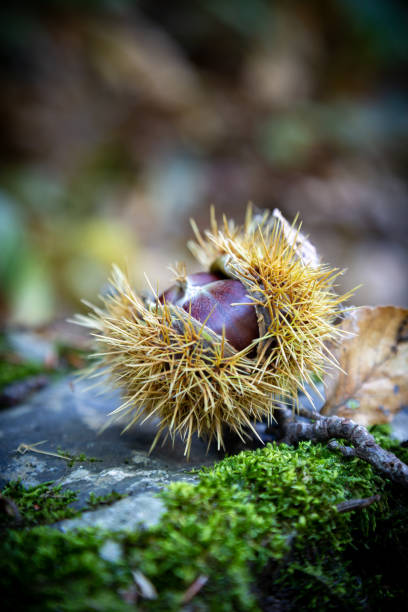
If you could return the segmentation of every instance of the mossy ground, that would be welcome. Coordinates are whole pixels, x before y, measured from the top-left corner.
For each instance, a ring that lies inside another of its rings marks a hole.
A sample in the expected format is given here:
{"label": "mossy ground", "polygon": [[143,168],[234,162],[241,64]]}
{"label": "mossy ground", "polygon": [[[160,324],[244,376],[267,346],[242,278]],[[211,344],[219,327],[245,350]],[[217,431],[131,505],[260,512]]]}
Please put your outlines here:
{"label": "mossy ground", "polygon": [[[322,446],[303,443],[298,448],[270,445],[260,450],[243,452],[201,472],[198,484],[174,483],[163,493],[168,510],[158,525],[148,530],[118,534],[87,530],[64,534],[50,527],[8,529],[0,545],[0,586],[10,609],[79,611],[84,610],[134,610],[134,601],[141,610],[178,610],[182,607],[183,595],[198,576],[207,576],[207,584],[194,596],[192,609],[226,611],[268,609],[368,610],[405,609],[402,576],[408,560],[407,495],[371,471],[371,467],[356,459],[349,461],[335,455]],[[344,514],[338,512],[335,505],[347,499],[369,496],[380,492],[381,501],[369,507]],[[158,599],[141,599],[136,593],[132,570],[141,572],[157,589]],[[120,551],[119,559],[114,562],[106,559],[100,551],[108,539],[116,541]],[[401,459],[408,460],[408,451],[400,448]]]}
{"label": "mossy ground", "polygon": [[61,455],[69,459],[66,465],[70,468],[73,467],[77,463],[83,463],[87,462],[91,463],[102,462],[103,460],[99,458],[95,457],[89,457],[84,453],[80,453],[74,454],[58,446],[57,452]]}
{"label": "mossy ground", "polygon": [[[82,512],[70,506],[78,500],[77,492],[67,489],[63,490],[61,485],[53,486],[53,482],[45,482],[39,485],[28,488],[23,487],[20,481],[10,481],[3,489],[1,493],[4,498],[11,500],[18,510],[18,517],[9,506],[9,511],[0,512],[0,531],[17,525],[19,528],[50,524],[76,516]],[[91,492],[83,510],[90,510],[109,505],[127,496],[112,490],[109,494],[98,496]]]}
{"label": "mossy ground", "polygon": [[[53,482],[46,482],[28,489],[24,488],[20,481],[12,481],[5,486],[1,492],[3,496],[13,501],[17,506],[20,516],[18,520],[20,527],[30,527],[43,524],[49,524],[65,518],[70,518],[79,513],[69,506],[77,499],[77,495],[74,491],[68,490],[62,490],[61,486],[51,486]],[[9,516],[4,513],[0,516],[0,529],[12,525],[16,522],[17,517]]]}
{"label": "mossy ground", "polygon": [[16,363],[10,362],[0,358],[0,391],[8,385],[17,381],[23,380],[31,376],[41,374],[48,371],[42,366],[32,362]]}

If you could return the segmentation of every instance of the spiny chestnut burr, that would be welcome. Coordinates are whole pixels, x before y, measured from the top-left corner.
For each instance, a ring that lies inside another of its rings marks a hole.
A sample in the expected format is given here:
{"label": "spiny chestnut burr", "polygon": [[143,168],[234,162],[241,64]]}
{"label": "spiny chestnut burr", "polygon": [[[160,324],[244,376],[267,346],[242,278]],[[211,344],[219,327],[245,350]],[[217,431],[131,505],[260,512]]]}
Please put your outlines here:
{"label": "spiny chestnut burr", "polygon": [[248,301],[246,288],[241,282],[216,273],[202,272],[190,275],[178,282],[163,293],[159,298],[160,303],[169,303],[182,308],[195,319],[209,328],[221,337],[224,332],[226,340],[239,351],[249,346],[253,340],[259,337],[259,331],[254,304]]}
{"label": "spiny chestnut burr", "polygon": [[93,370],[108,371],[113,383],[121,388],[124,402],[113,414],[128,416],[128,427],[151,416],[159,418],[158,430],[152,448],[163,433],[174,439],[179,434],[185,442],[185,454],[189,455],[193,434],[206,437],[209,443],[215,438],[218,448],[224,446],[223,434],[227,427],[244,439],[251,433],[257,435],[254,424],[262,420],[271,421],[277,401],[294,401],[300,388],[307,393],[306,384],[314,385],[313,373],[322,376],[327,360],[334,362],[325,347],[326,341],[337,341],[343,334],[333,323],[341,312],[341,303],[352,294],[337,296],[333,285],[340,272],[320,263],[314,248],[301,233],[296,223],[290,225],[277,210],[254,215],[248,206],[245,224],[239,227],[225,218],[219,227],[212,212],[211,229],[202,236],[193,222],[196,241],[189,244],[191,251],[204,268],[203,272],[188,276],[180,268],[173,285],[159,296],[144,300],[136,294],[126,276],[115,266],[111,281],[113,291],[104,297],[104,308],[95,307],[88,317],[78,317],[78,322],[93,329],[99,348]]}

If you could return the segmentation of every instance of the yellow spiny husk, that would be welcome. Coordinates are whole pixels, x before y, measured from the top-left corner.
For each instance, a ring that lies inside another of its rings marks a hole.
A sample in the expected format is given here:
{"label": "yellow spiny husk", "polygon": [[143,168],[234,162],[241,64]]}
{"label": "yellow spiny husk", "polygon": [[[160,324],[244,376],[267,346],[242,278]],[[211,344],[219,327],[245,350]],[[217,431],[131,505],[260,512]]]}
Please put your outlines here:
{"label": "yellow spiny husk", "polygon": [[207,437],[209,443],[214,439],[219,449],[224,446],[223,435],[226,426],[244,439],[250,431],[257,436],[253,423],[263,420],[271,421],[276,400],[293,401],[300,387],[307,393],[305,382],[314,386],[312,374],[322,375],[326,359],[331,360],[324,343],[341,335],[333,323],[341,310],[340,305],[349,295],[338,297],[333,290],[333,284],[339,272],[319,263],[310,245],[295,226],[289,226],[277,211],[254,217],[249,206],[244,227],[238,227],[225,219],[220,229],[213,214],[211,228],[203,238],[194,225],[197,241],[189,246],[202,264],[241,281],[248,291],[248,302],[255,305],[260,333],[259,338],[243,351],[237,352],[225,339],[194,319],[181,308],[154,300],[148,304],[135,294],[126,276],[115,266],[111,282],[113,290],[104,300],[104,308],[92,307],[93,313],[87,317],[79,317],[78,322],[92,328],[101,350],[94,355],[98,361],[95,367],[105,366],[114,384],[121,388],[124,402],[113,414],[128,416],[127,428],[152,416],[159,418],[158,432],[152,447],[164,431],[172,438],[179,434],[185,442],[185,453],[189,455],[193,433]]}
{"label": "yellow spiny husk", "polygon": [[257,313],[260,336],[257,346],[257,366],[272,370],[283,393],[296,398],[298,387],[306,393],[305,382],[314,387],[312,374],[322,376],[327,360],[336,365],[327,348],[327,341],[336,342],[344,334],[333,324],[343,311],[340,305],[350,297],[354,290],[339,297],[334,290],[336,278],[344,272],[320,263],[314,248],[300,232],[300,225],[296,227],[296,221],[290,226],[278,210],[254,215],[249,204],[244,227],[238,227],[224,216],[222,226],[218,227],[213,210],[211,216],[211,231],[206,231],[204,238],[192,222],[197,241],[189,243],[189,248],[200,263],[214,271],[219,271],[242,282],[248,291],[249,303],[253,303]]}
{"label": "yellow spiny husk", "polygon": [[96,330],[94,335],[101,346],[101,352],[95,354],[100,364],[107,366],[112,381],[123,390],[124,403],[113,413],[128,415],[129,426],[148,417],[157,416],[160,420],[159,429],[154,444],[166,428],[172,438],[179,433],[186,444],[186,454],[189,454],[193,433],[216,440],[218,448],[223,447],[223,426],[227,426],[243,438],[247,436],[247,427],[256,435],[253,422],[272,418],[270,399],[273,394],[279,394],[276,378],[266,369],[258,368],[256,361],[247,358],[248,350],[237,352],[227,341],[196,321],[185,312],[171,305],[157,303],[149,307],[135,294],[124,274],[115,266],[111,282],[114,291],[105,300],[105,309],[93,308],[93,313],[87,317],[79,317],[78,322]]}

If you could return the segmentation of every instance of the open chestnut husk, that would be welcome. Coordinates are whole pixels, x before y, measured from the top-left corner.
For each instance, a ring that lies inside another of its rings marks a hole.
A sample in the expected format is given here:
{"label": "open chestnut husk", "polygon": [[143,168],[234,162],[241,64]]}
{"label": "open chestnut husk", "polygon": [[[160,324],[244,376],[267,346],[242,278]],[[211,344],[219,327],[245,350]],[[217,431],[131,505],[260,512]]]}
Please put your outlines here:
{"label": "open chestnut husk", "polygon": [[159,417],[158,431],[153,446],[164,432],[172,438],[179,434],[185,442],[185,453],[189,455],[193,433],[216,441],[218,448],[224,447],[224,433],[227,428],[244,440],[251,433],[256,436],[255,423],[264,420],[271,423],[274,408],[280,401],[292,402],[307,383],[314,386],[314,375],[322,376],[328,358],[324,342],[339,339],[342,333],[334,324],[348,295],[337,296],[333,285],[340,272],[320,263],[314,248],[294,224],[290,226],[277,210],[254,215],[249,206],[244,226],[237,226],[226,218],[220,228],[212,214],[211,228],[203,237],[193,223],[197,241],[188,244],[205,271],[188,276],[180,269],[173,284],[160,295],[144,299],[136,294],[125,274],[115,266],[111,281],[114,290],[104,297],[104,309],[94,307],[89,317],[80,317],[80,322],[94,329],[99,349],[94,369],[105,367],[114,384],[121,388],[124,402],[113,414],[127,415],[128,427],[151,416]]}

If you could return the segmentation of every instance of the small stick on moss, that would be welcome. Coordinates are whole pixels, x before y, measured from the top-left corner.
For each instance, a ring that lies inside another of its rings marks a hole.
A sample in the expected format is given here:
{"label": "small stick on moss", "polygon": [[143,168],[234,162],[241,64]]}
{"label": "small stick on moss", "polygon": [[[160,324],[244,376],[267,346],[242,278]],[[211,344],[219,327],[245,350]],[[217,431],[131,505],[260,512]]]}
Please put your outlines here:
{"label": "small stick on moss", "polygon": [[32,452],[46,455],[55,457],[66,460],[71,461],[72,458],[68,456],[50,451],[45,451],[41,449],[35,448],[38,446],[47,442],[47,440],[43,440],[34,444],[21,443],[18,447],[14,452],[19,453],[23,455],[27,452]]}
{"label": "small stick on moss", "polygon": [[366,498],[358,499],[353,499],[342,502],[337,505],[337,510],[339,513],[343,513],[367,507],[373,503],[379,501],[382,497],[378,494]]}
{"label": "small stick on moss", "polygon": [[[356,423],[350,419],[336,416],[325,416],[305,410],[300,411],[302,415],[311,418],[315,421],[308,423],[294,420],[292,412],[288,408],[281,407],[281,413],[284,418],[281,427],[283,434],[280,442],[294,445],[301,441],[328,442],[328,447],[332,450],[338,450],[346,457],[357,457],[369,463],[378,471],[396,483],[408,489],[408,466],[399,459],[392,453],[384,449],[376,443],[374,438],[365,427]],[[352,443],[352,447],[341,445],[335,439],[342,439]]]}
{"label": "small stick on moss", "polygon": [[47,442],[46,440],[32,444],[22,443],[13,452],[24,454],[27,452],[32,452],[62,459],[68,461],[68,467],[72,467],[76,462],[86,462],[84,461],[93,462],[101,461],[103,460],[93,457],[88,457],[83,453],[77,454],[77,455],[68,453],[68,452],[58,448],[58,452],[46,451],[35,448],[38,446]]}
{"label": "small stick on moss", "polygon": [[316,420],[320,419],[325,418],[325,417],[315,410],[309,409],[299,404],[299,405],[296,409],[296,413],[300,416],[307,418],[313,421]]}
{"label": "small stick on moss", "polygon": [[188,588],[183,595],[181,602],[183,604],[189,603],[198,593],[208,581],[208,576],[204,575],[199,575],[194,581]]}

